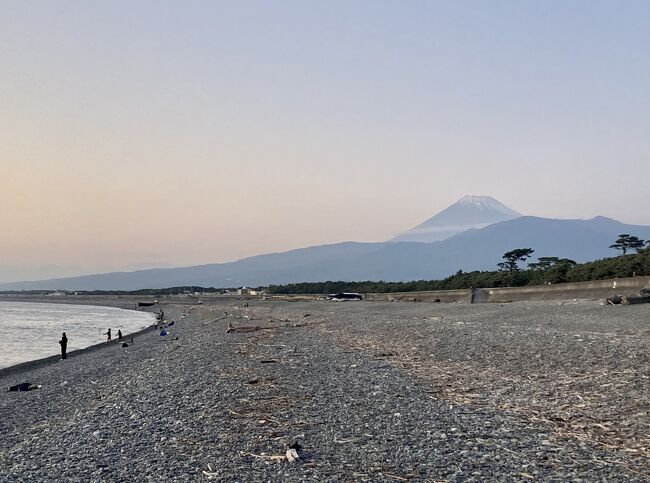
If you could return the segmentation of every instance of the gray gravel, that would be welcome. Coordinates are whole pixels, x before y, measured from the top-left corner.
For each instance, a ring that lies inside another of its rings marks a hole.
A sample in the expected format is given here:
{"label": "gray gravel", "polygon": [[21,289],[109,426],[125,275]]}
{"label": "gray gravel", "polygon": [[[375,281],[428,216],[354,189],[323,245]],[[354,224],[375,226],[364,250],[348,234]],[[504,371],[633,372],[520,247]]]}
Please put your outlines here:
{"label": "gray gravel", "polygon": [[[646,307],[601,307],[596,304],[554,304],[460,305],[392,303],[256,302],[245,308],[227,302],[199,307],[165,305],[166,317],[177,321],[166,341],[152,332],[141,336],[128,349],[114,345],[20,373],[0,375],[3,388],[25,380],[44,387],[24,393],[0,392],[0,481],[440,481],[648,481],[650,310]],[[302,460],[295,464],[271,460],[296,441],[303,446]],[[228,324],[260,328],[254,332],[225,334]]]}

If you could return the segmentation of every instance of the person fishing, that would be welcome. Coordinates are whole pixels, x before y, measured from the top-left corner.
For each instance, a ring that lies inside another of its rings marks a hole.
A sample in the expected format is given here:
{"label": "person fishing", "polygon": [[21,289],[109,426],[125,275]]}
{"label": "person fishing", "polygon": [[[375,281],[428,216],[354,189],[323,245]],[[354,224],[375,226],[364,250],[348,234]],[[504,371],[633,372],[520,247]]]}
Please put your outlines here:
{"label": "person fishing", "polygon": [[111,334],[111,330],[112,329],[108,328],[107,332],[102,335],[107,335],[107,342],[110,342],[112,338]]}
{"label": "person fishing", "polygon": [[66,355],[67,348],[67,344],[68,340],[65,332],[63,332],[62,337],[59,343],[61,347],[61,357],[62,359],[66,359],[67,353]]}

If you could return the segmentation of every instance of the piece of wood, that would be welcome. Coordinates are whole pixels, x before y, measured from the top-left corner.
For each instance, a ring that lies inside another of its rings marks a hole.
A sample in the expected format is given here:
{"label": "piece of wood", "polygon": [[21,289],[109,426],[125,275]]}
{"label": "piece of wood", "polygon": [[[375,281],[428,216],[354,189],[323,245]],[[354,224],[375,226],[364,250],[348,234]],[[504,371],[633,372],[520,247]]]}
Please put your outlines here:
{"label": "piece of wood", "polygon": [[243,456],[249,456],[261,459],[264,459],[274,461],[284,461],[287,459],[286,455],[260,455],[248,452],[244,452],[242,451],[239,453]]}
{"label": "piece of wood", "polygon": [[646,303],[650,303],[650,294],[641,294],[637,295],[623,296],[621,303],[625,305],[639,304]]}
{"label": "piece of wood", "polygon": [[286,452],[286,459],[289,463],[293,463],[299,460],[300,458],[296,449],[292,448],[288,448]]}
{"label": "piece of wood", "polygon": [[226,330],[226,333],[247,333],[254,332],[259,330],[259,326],[245,327],[235,327],[232,323],[232,321],[229,321],[228,326]]}
{"label": "piece of wood", "polygon": [[606,299],[606,303],[610,305],[617,305],[622,303],[623,297],[622,297],[619,295],[615,295],[611,297],[609,297]]}

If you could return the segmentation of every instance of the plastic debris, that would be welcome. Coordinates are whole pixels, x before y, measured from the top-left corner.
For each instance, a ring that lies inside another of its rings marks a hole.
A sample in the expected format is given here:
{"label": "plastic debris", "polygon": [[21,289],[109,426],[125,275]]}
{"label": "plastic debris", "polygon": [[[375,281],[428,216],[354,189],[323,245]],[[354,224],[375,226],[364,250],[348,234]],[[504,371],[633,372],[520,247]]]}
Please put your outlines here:
{"label": "plastic debris", "polygon": [[42,386],[38,385],[35,385],[31,383],[27,382],[23,382],[25,383],[20,383],[16,385],[8,387],[8,391],[13,392],[18,392],[29,391],[40,388]]}

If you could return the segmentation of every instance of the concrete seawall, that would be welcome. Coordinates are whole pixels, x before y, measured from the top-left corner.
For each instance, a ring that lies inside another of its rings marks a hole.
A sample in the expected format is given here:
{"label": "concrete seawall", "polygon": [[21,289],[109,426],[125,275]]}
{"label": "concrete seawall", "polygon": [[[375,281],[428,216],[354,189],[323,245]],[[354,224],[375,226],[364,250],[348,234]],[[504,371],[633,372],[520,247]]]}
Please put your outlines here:
{"label": "concrete seawall", "polygon": [[635,293],[645,286],[650,285],[650,277],[638,277],[547,285],[516,287],[475,289],[473,296],[470,289],[460,290],[386,293],[371,293],[365,295],[366,300],[375,301],[440,302],[451,303],[455,302],[476,303],[498,303],[518,301],[568,300],[575,299],[596,299],[609,297],[615,295],[627,295]]}
{"label": "concrete seawall", "polygon": [[534,300],[596,299],[609,297],[617,294],[622,295],[627,295],[638,292],[642,288],[650,283],[650,277],[635,277],[631,278],[613,279],[596,281],[567,283],[563,284],[506,288],[479,289],[475,301],[486,302],[500,302]]}

